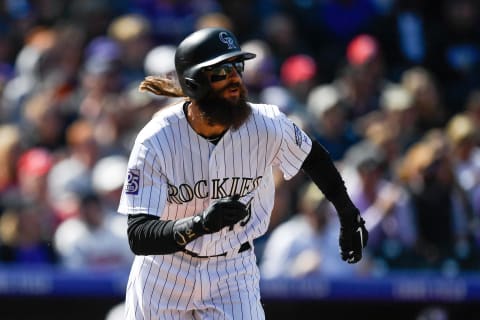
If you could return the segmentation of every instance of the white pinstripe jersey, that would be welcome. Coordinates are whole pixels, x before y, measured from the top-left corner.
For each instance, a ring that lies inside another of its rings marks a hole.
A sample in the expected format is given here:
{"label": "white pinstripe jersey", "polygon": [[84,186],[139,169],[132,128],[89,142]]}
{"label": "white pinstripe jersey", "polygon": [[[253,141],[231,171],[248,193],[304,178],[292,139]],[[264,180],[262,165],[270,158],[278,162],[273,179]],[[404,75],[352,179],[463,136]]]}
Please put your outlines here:
{"label": "white pinstripe jersey", "polygon": [[136,140],[129,159],[128,173],[118,210],[122,214],[135,214],[144,213],[158,216],[162,219],[173,220],[194,215],[204,210],[213,202],[220,198],[236,194],[241,194],[241,201],[248,205],[250,214],[242,221],[236,224],[232,230],[225,228],[218,232],[200,237],[188,244],[186,248],[201,255],[211,256],[238,249],[242,243],[252,240],[264,234],[267,230],[274,199],[274,183],[272,173],[272,166],[278,166],[284,174],[285,179],[289,179],[297,173],[311,148],[312,144],[308,136],[289,120],[275,105],[251,104],[252,113],[248,120],[237,131],[228,130],[216,145],[197,134],[190,126],[183,111],[183,102],[160,111],[140,132]]}

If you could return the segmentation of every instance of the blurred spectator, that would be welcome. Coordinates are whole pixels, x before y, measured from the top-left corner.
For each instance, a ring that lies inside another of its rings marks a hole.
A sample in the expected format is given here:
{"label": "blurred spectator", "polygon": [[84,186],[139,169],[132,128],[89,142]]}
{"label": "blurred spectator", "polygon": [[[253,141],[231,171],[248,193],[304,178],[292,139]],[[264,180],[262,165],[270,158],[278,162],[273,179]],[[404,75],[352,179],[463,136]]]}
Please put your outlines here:
{"label": "blurred spectator", "polygon": [[385,169],[385,157],[381,150],[370,142],[366,140],[355,145],[347,151],[344,162],[344,171],[345,179],[353,201],[362,213],[369,231],[369,241],[367,249],[379,260],[380,266],[394,269],[400,267],[407,267],[412,263],[413,251],[416,245],[417,235],[415,220],[409,205],[408,196],[402,186],[386,178]]}
{"label": "blurred spectator", "polygon": [[474,124],[475,129],[477,138],[475,139],[480,139],[480,89],[478,89],[470,92],[467,98],[467,100],[465,108],[465,113],[470,119]]}
{"label": "blurred spectator", "polygon": [[308,47],[305,43],[306,40],[298,33],[297,25],[294,22],[291,16],[286,13],[279,12],[266,17],[262,25],[262,37],[266,42],[272,51],[274,60],[273,59],[275,72],[279,72],[282,64],[288,57],[298,54],[308,54]]}
{"label": "blurred spectator", "polygon": [[464,200],[471,208],[469,217],[469,227],[475,240],[477,247],[480,247],[480,152],[478,130],[471,118],[464,114],[458,114],[449,120],[445,132],[449,143],[450,143],[454,174],[459,185],[465,192],[466,199]]}
{"label": "blurred spectator", "polygon": [[167,74],[175,71],[174,59],[176,47],[172,45],[159,45],[149,50],[144,59],[144,71],[145,75],[152,75]]}
{"label": "blurred spectator", "polygon": [[25,102],[22,125],[24,145],[32,147],[42,147],[53,151],[55,149],[64,146],[64,133],[66,120],[61,113],[59,106],[55,104],[55,100],[53,92],[45,90],[31,96],[26,102]]}
{"label": "blurred spectator", "polygon": [[122,73],[125,79],[123,80],[127,83],[136,82],[143,80],[144,75],[143,71],[144,57],[153,46],[153,41],[154,43],[150,22],[144,17],[137,14],[127,14],[116,18],[112,21],[107,31],[108,35],[120,45],[122,54],[119,58],[122,65]]}
{"label": "blurred spectator", "polygon": [[93,190],[98,197],[99,202],[105,214],[109,229],[122,239],[126,237],[127,221],[127,217],[122,215],[117,215],[117,210],[124,183],[127,170],[128,158],[124,155],[112,155],[101,158],[97,161],[92,171],[92,184]]}
{"label": "blurred spectator", "polygon": [[480,151],[479,142],[477,134],[477,130],[470,118],[463,114],[457,114],[449,120],[445,129],[446,136],[451,146],[451,155],[454,172],[456,179],[460,185],[469,195],[470,201],[474,189],[480,186]]}
{"label": "blurred spectator", "polygon": [[469,260],[472,250],[469,240],[468,219],[470,215],[470,206],[462,190],[456,182],[453,169],[442,134],[429,135],[421,141],[411,146],[405,155],[399,169],[399,176],[409,192],[415,220],[418,230],[418,241],[417,250],[419,257],[417,267],[432,268],[439,270],[447,265],[452,258],[458,269],[462,263]]}
{"label": "blurred spectator", "polygon": [[[139,92],[138,88],[139,82],[133,81],[117,92],[105,93],[103,98],[99,99],[100,104],[96,103],[98,107],[98,112],[95,118],[88,119],[95,124],[95,138],[104,154],[113,154],[126,153],[130,149],[139,130],[144,124],[152,118],[153,114],[163,107],[173,102],[176,98],[168,98],[144,92]],[[175,75],[174,61],[175,47],[170,45],[159,45],[149,50],[143,59],[142,66],[142,74],[149,75],[170,74]]]}
{"label": "blurred spectator", "polygon": [[93,38],[105,33],[108,27],[109,22],[116,16],[128,9],[130,4],[128,0],[73,0],[68,2],[67,8],[66,8],[68,17],[73,21],[79,24],[86,34],[89,39]]}
{"label": "blurred spectator", "polygon": [[85,52],[86,55],[83,67],[84,71],[81,77],[81,85],[69,103],[77,106],[78,114],[81,116],[94,121],[101,115],[104,105],[111,101],[116,99],[118,94],[122,89],[125,83],[122,77],[120,59],[122,55],[121,49],[117,42],[107,37],[98,37],[89,42]]}
{"label": "blurred spectator", "polygon": [[25,151],[18,160],[17,165],[17,174],[19,193],[21,197],[27,198],[37,202],[37,204],[44,204],[48,203],[47,182],[47,176],[55,161],[54,156],[47,150],[43,148],[33,148]]}
{"label": "blurred spectator", "polygon": [[256,57],[245,64],[245,69],[243,75],[243,81],[248,90],[249,96],[252,101],[263,101],[259,97],[263,90],[268,87],[276,86],[280,83],[275,69],[274,62],[274,57],[271,49],[267,42],[261,39],[253,39],[241,44],[242,50],[256,54]]}
{"label": "blurred spectator", "polygon": [[299,182],[295,180],[285,180],[280,170],[274,169],[273,173],[274,181],[276,188],[274,205],[270,219],[269,230],[270,231],[274,229],[281,223],[288,219],[290,214],[292,213],[292,210],[295,206],[295,196],[294,192],[295,188]]}
{"label": "blurred spectator", "polygon": [[340,71],[334,82],[338,87],[341,93],[342,99],[348,108],[348,119],[352,121],[371,112],[379,109],[379,103],[380,95],[383,89],[389,82],[385,77],[385,67],[381,49],[378,40],[372,36],[367,34],[361,34],[350,41],[347,46],[345,55],[347,63]]}
{"label": "blurred spectator", "polygon": [[413,107],[413,102],[411,94],[405,89],[398,84],[388,83],[383,89],[380,95],[378,104],[381,109],[376,111],[372,111],[355,121],[355,129],[366,139],[382,150],[387,160],[386,162],[388,175],[392,177],[396,163],[408,147],[419,139],[421,135],[414,125],[416,120],[416,113]]}
{"label": "blurred spectator", "polygon": [[[213,12],[211,13],[207,13],[198,17],[195,25],[195,29],[198,30],[203,28],[216,27],[224,28],[228,30],[234,31],[234,26],[232,21],[229,16],[223,13],[219,12]],[[243,50],[247,50],[243,47],[242,45]]]}
{"label": "blurred spectator", "polygon": [[99,159],[96,163],[92,171],[92,183],[93,189],[99,197],[102,203],[103,209],[112,214],[116,213],[126,175],[128,159],[125,155],[112,155]]}
{"label": "blurred spectator", "polygon": [[403,152],[413,143],[419,140],[421,136],[421,134],[416,126],[417,120],[417,111],[414,107],[413,95],[399,84],[390,84],[383,89],[380,98],[380,106],[385,116],[384,120],[395,135],[395,141],[399,147],[401,152]]}
{"label": "blurred spectator", "polygon": [[400,128],[396,125],[392,127],[391,124],[386,122],[383,114],[375,113],[368,117],[371,119],[364,119],[366,123],[358,127],[361,134],[366,140],[380,150],[380,151],[385,158],[385,176],[391,179],[393,179],[395,175],[395,169],[399,160],[402,157],[403,153],[397,140],[398,132]]}
{"label": "blurred spectator", "polygon": [[4,111],[3,112],[8,121],[18,121],[22,112],[22,106],[23,100],[31,94],[37,89],[42,87],[45,83],[43,81],[49,68],[47,64],[53,62],[47,58],[55,44],[57,36],[53,29],[40,28],[35,28],[25,35],[25,43],[15,59],[15,75],[5,86],[2,98]]}
{"label": "blurred spectator", "polygon": [[[6,85],[13,77],[14,76],[13,67],[9,64],[5,62],[2,62],[1,57],[0,58],[0,123],[5,121],[7,119],[8,115],[8,111],[5,105],[6,101],[2,98],[4,96],[4,92]],[[0,40],[0,56],[2,53],[2,40]]]}
{"label": "blurred spectator", "polygon": [[133,84],[124,90],[117,104],[109,104],[104,115],[101,123],[104,124],[103,130],[97,126],[96,135],[100,141],[104,149],[110,149],[105,153],[112,154],[124,153],[130,150],[141,127],[145,125],[153,116],[156,112],[165,107],[172,104],[175,100],[184,98],[173,98],[163,97],[150,93],[140,92],[138,89],[138,84]]}
{"label": "blurred spectator", "polygon": [[306,109],[306,105],[309,92],[316,86],[317,82],[316,76],[317,72],[317,66],[315,61],[311,56],[304,54],[296,54],[291,56],[290,56],[281,64],[280,73],[280,83],[286,90],[292,101],[290,105],[294,108],[289,112],[289,116],[294,116],[297,118],[309,128],[312,124]]}
{"label": "blurred spectator", "polygon": [[112,223],[109,222],[109,215],[103,210],[99,197],[93,193],[86,193],[81,195],[80,199],[79,216],[64,221],[57,229],[54,238],[54,246],[59,255],[61,264],[69,268],[78,269],[87,268],[126,268],[130,266],[133,256],[128,244],[128,240],[126,236],[126,224],[121,236],[114,228],[112,231]]}
{"label": "blurred spectator", "polygon": [[333,160],[337,161],[342,159],[346,150],[361,139],[359,135],[355,132],[347,118],[346,111],[341,102],[340,94],[335,86],[329,84],[318,86],[312,89],[308,96],[307,103],[307,111],[312,117],[312,129],[313,137],[323,145],[329,152]]}
{"label": "blurred spectator", "polygon": [[317,65],[315,61],[311,56],[304,54],[297,54],[288,57],[282,64],[280,70],[280,79],[283,85],[292,93],[293,97],[303,104],[306,104],[306,98],[311,89],[316,85]]}
{"label": "blurred spectator", "polygon": [[437,84],[434,80],[433,76],[429,71],[422,67],[412,67],[401,74],[401,85],[412,95],[413,99],[412,105],[415,110],[417,120],[416,121],[415,126],[422,135],[431,129],[444,127],[446,117],[446,112]]}
{"label": "blurred spectator", "polygon": [[[280,85],[272,85],[266,87],[260,91],[258,101],[261,101],[266,104],[272,104],[278,106],[280,110],[290,117],[297,110],[302,110],[303,106],[299,105],[299,103],[285,87]],[[305,130],[308,131],[308,124],[304,124],[307,126],[304,126]],[[305,122],[305,117],[305,115],[301,121]]]}
{"label": "blurred spectator", "polygon": [[278,226],[271,234],[266,244],[260,267],[262,277],[266,279],[286,277],[291,278],[297,278],[311,275],[320,276],[340,276],[351,275],[360,272],[361,267],[367,265],[367,257],[354,267],[345,264],[341,259],[338,252],[338,225],[337,218],[328,201],[313,183],[305,184],[300,193],[302,195],[298,205],[298,212],[288,220]]}
{"label": "blurred spectator", "polygon": [[[52,84],[51,86],[54,93],[54,97],[57,102],[62,102],[68,98],[78,84],[78,75],[82,66],[82,62],[86,37],[85,30],[78,25],[72,22],[66,22],[62,21],[55,25],[54,30],[57,36],[55,44],[51,52],[51,60],[49,80]],[[71,110],[65,110],[66,113]]]}
{"label": "blurred spectator", "polygon": [[37,147],[29,149],[22,153],[17,163],[17,173],[18,187],[16,192],[10,196],[10,202],[25,201],[29,201],[35,204],[35,209],[41,221],[42,228],[45,236],[51,237],[59,222],[51,202],[48,192],[48,175],[56,160],[52,153],[46,149]]}
{"label": "blurred spectator", "polygon": [[[476,150],[478,147],[478,143],[480,140],[480,90],[475,90],[471,92],[468,98],[467,103],[465,114],[472,123],[475,131],[475,136],[476,146],[472,149]],[[471,225],[475,239],[476,244],[480,249],[480,186],[478,183],[474,185],[473,198],[472,202],[473,204],[474,216]],[[475,166],[478,165],[478,158],[475,162]],[[474,155],[477,152],[472,152]],[[480,257],[479,260],[480,263]]]}
{"label": "blurred spectator", "polygon": [[45,230],[44,215],[41,211],[43,209],[38,207],[35,202],[17,199],[16,203],[3,213],[0,219],[0,262],[35,266],[46,264],[54,264],[57,260],[57,256],[51,245],[50,230]]}
{"label": "blurred spectator", "polygon": [[77,84],[77,78],[81,68],[85,38],[84,30],[81,29],[76,25],[70,22],[60,22],[49,29],[43,30],[40,28],[29,43],[34,44],[38,42],[37,46],[48,46],[42,54],[39,59],[37,70],[38,76],[31,91],[21,102],[28,101],[30,97],[50,95],[48,104],[55,108],[55,112],[60,113],[62,117],[66,117],[69,122],[72,117],[72,110],[68,109],[63,103],[69,99]]}
{"label": "blurred spectator", "polygon": [[21,133],[18,127],[13,124],[6,124],[4,125],[0,125],[0,136],[2,137],[0,140],[0,163],[2,164],[0,167],[0,194],[3,198],[11,190],[16,188],[17,180],[16,172],[17,173],[16,167],[17,161],[21,151]]}
{"label": "blurred spectator", "polygon": [[77,78],[83,55],[83,47],[85,39],[84,32],[76,25],[67,22],[57,24],[51,28],[39,27],[33,28],[25,37],[25,43],[15,60],[15,77],[7,83],[2,100],[4,107],[4,118],[9,121],[22,121],[21,117],[24,113],[25,104],[34,96],[44,96],[49,95],[49,104],[55,107],[64,117],[71,117],[71,110],[66,109],[62,104],[72,93],[77,83]]}
{"label": "blurred spectator", "polygon": [[92,186],[91,177],[93,168],[100,157],[98,144],[94,136],[94,128],[91,123],[85,120],[77,120],[68,127],[66,135],[67,147],[65,158],[59,160],[52,168],[48,176],[48,193],[59,219],[63,220],[76,214],[77,206],[77,194],[90,190]]}

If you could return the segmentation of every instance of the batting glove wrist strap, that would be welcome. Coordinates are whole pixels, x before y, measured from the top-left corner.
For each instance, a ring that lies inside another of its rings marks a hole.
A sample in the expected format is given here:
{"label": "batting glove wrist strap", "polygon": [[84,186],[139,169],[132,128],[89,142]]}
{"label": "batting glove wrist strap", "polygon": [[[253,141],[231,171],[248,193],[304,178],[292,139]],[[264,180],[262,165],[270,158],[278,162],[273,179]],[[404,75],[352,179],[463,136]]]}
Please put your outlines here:
{"label": "batting glove wrist strap", "polygon": [[173,229],[173,233],[174,239],[179,246],[184,246],[190,242],[203,235],[207,233],[203,227],[203,219],[201,215],[197,215],[195,216],[186,218],[178,220],[174,223]]}
{"label": "batting glove wrist strap", "polygon": [[362,251],[365,247],[368,241],[368,232],[365,226],[365,222],[360,215],[356,208],[353,212],[347,213],[343,213],[340,217],[340,222],[341,224],[339,241],[341,258],[349,263],[355,263],[361,260],[362,256]]}

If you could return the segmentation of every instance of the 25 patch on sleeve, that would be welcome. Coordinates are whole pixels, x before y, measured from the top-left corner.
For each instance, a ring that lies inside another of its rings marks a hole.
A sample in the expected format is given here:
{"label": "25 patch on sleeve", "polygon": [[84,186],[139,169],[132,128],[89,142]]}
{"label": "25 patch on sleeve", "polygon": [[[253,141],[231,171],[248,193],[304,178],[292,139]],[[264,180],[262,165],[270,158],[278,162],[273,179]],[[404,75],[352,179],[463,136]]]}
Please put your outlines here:
{"label": "25 patch on sleeve", "polygon": [[128,194],[137,195],[139,190],[140,180],[140,170],[138,169],[128,169],[127,176],[127,183],[125,187],[125,193]]}

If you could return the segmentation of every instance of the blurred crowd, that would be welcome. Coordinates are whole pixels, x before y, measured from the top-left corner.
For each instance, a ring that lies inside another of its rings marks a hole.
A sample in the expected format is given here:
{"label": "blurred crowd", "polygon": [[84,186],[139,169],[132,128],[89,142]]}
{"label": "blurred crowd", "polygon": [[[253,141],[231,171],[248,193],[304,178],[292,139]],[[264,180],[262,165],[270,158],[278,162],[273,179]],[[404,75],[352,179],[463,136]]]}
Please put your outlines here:
{"label": "blurred crowd", "polygon": [[172,73],[175,45],[193,30],[208,26],[223,26],[235,32],[244,50],[256,53],[258,58],[247,62],[243,77],[252,102],[275,104],[311,136],[323,144],[337,164],[353,200],[365,218],[371,236],[363,261],[353,267],[342,262],[338,252],[338,220],[330,204],[302,172],[288,182],[276,171],[276,201],[268,233],[254,244],[263,277],[322,275],[326,276],[385,274],[393,270],[433,270],[452,275],[480,268],[480,4],[474,0],[265,0],[261,1],[229,0],[0,0],[0,251],[0,264],[59,265],[69,268],[129,267],[132,259],[126,236],[126,218],[116,212],[131,146],[139,129],[159,110],[171,103],[172,99],[139,92],[137,87],[146,75]]}

